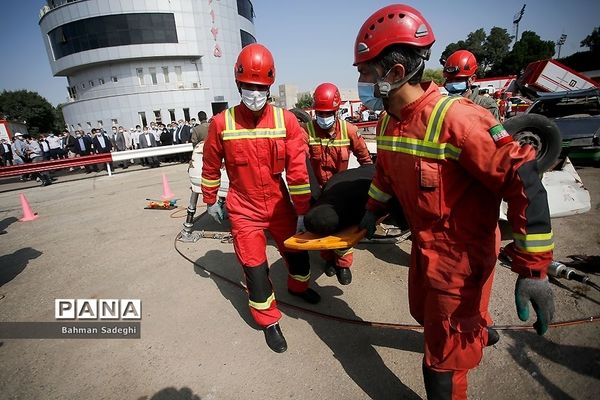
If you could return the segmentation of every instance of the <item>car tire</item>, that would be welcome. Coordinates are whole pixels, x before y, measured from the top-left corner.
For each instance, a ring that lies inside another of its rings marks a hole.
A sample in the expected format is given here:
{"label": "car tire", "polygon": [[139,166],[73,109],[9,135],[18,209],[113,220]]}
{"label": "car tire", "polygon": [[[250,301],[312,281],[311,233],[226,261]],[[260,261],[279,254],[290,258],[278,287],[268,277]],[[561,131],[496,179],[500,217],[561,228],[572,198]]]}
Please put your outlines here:
{"label": "car tire", "polygon": [[533,114],[525,114],[506,119],[503,125],[506,130],[514,139],[522,145],[529,144],[533,146],[536,150],[536,156],[539,172],[545,172],[554,166],[560,154],[562,141],[559,129],[553,121],[543,115]]}
{"label": "car tire", "polygon": [[305,111],[299,108],[294,108],[289,110],[295,115],[299,122],[303,123],[307,123],[311,121],[311,116]]}

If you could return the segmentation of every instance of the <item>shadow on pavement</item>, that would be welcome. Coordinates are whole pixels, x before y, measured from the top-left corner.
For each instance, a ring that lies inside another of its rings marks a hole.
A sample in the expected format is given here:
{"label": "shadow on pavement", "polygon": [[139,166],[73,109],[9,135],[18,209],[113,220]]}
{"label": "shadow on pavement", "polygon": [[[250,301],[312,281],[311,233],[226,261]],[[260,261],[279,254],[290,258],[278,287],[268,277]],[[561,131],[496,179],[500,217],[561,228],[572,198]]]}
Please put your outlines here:
{"label": "shadow on pavement", "polygon": [[43,254],[43,253],[30,247],[26,247],[18,250],[11,254],[0,256],[0,286],[2,286],[13,279],[25,269],[29,262],[29,261],[38,257]]}
{"label": "shadow on pavement", "polygon": [[[305,320],[310,324],[316,334],[331,350],[348,375],[365,393],[371,399],[386,399],[390,398],[405,399],[421,399],[418,395],[402,382],[385,363],[374,346],[392,348],[412,352],[423,353],[422,334],[414,331],[406,331],[355,326],[346,323],[333,321],[308,314],[302,313],[283,307],[289,317]],[[344,300],[337,298],[342,292],[337,286],[326,286],[317,289],[323,299],[329,302],[336,315],[341,315],[347,318],[361,320]],[[334,381],[336,377],[332,374],[330,378]],[[421,367],[416,364],[412,369]]]}
{"label": "shadow on pavement", "polygon": [[15,222],[18,221],[18,218],[14,217],[9,217],[0,221],[0,234],[2,234],[2,232],[7,233],[3,231]]}
{"label": "shadow on pavement", "polygon": [[[370,398],[377,399],[388,398],[419,399],[420,397],[403,383],[386,365],[374,346],[387,347],[412,352],[423,353],[422,334],[417,332],[354,326],[319,317],[280,305],[280,309],[286,316],[307,321],[311,326],[318,337],[329,347],[348,375]],[[195,272],[202,277],[211,277],[225,298],[230,301],[244,321],[254,329],[259,329],[251,317],[248,308],[247,295],[240,289],[212,274],[208,274],[199,267],[194,265]],[[236,257],[233,253],[224,253],[218,250],[210,250],[196,262],[238,283],[242,273]],[[312,257],[312,287],[316,289],[333,314],[352,319],[361,320],[345,301],[336,297],[343,293],[341,289],[335,286],[317,287],[313,282],[321,273],[321,269]],[[288,295],[286,291],[287,272],[282,259],[278,259],[271,267],[271,277],[277,298],[302,307],[306,306],[319,311],[320,306],[309,306]],[[286,333],[285,318],[282,322],[282,330]],[[414,368],[421,367],[417,364]],[[336,379],[332,374],[331,379]]]}
{"label": "shadow on pavement", "polygon": [[193,393],[192,390],[187,387],[181,388],[179,390],[173,387],[170,387],[162,389],[150,397],[146,396],[139,397],[137,400],[201,400],[201,397]]}
{"label": "shadow on pavement", "polygon": [[539,336],[533,332],[511,331],[504,332],[514,339],[514,345],[509,346],[508,351],[517,364],[521,366],[524,370],[542,386],[551,398],[559,399],[569,399],[573,398],[563,391],[560,387],[545,376],[538,366],[528,355],[532,351],[554,363],[561,365],[579,374],[597,379],[600,379],[600,370],[598,370],[597,364],[600,357],[600,350],[596,347],[589,347],[568,345],[555,343],[544,336]]}
{"label": "shadow on pavement", "polygon": [[398,244],[358,244],[356,248],[370,252],[374,257],[384,262],[397,266],[403,266],[408,267],[410,262],[410,254],[401,249]]}
{"label": "shadow on pavement", "polygon": [[[246,292],[213,274],[209,274],[197,265],[194,265],[194,272],[204,278],[208,278],[212,279],[225,299],[229,301],[240,316],[250,327],[259,330],[260,328],[253,320],[248,309],[248,300]],[[219,250],[209,250],[205,255],[196,260],[196,263],[229,279],[237,283],[241,283],[242,273],[240,265],[237,258],[234,253],[225,253]]]}

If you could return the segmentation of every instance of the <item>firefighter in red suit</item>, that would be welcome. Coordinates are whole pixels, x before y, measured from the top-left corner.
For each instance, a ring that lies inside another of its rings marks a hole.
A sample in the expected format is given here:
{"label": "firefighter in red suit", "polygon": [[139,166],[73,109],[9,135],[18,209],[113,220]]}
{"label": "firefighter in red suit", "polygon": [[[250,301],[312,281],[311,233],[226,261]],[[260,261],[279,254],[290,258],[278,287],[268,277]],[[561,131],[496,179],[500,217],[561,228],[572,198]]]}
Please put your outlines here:
{"label": "firefighter in red suit", "polygon": [[497,253],[496,236],[500,202],[504,198],[509,206],[508,217],[515,241],[506,248],[512,259],[512,270],[518,274],[515,290],[515,297],[519,319],[528,320],[530,301],[537,315],[535,327],[540,336],[546,331],[553,315],[554,303],[546,272],[552,258],[553,243],[546,192],[541,184],[533,147],[520,147],[489,112],[462,97],[442,96],[433,82],[420,84],[425,61],[435,40],[430,25],[416,9],[400,4],[384,7],[371,16],[360,29],[355,45],[355,64],[359,72],[359,94],[364,104],[382,105],[387,114],[380,119],[377,129],[378,156],[375,175],[369,192],[370,198],[361,225],[370,236],[374,232],[377,216],[381,214],[391,196],[397,197],[409,222],[412,235],[412,250],[409,274],[409,301],[411,314],[424,328],[425,349],[422,369],[428,399],[467,399],[467,372],[479,364],[485,347],[498,341],[498,335],[492,328],[488,305]]}
{"label": "firefighter in red suit", "polygon": [[[234,250],[242,266],[249,298],[249,306],[252,317],[263,328],[268,346],[275,352],[283,352],[288,348],[278,323],[281,317],[270,280],[266,252],[266,239],[264,231],[268,231],[274,240],[288,268],[288,291],[312,304],[319,302],[321,296],[309,287],[310,273],[309,257],[307,252],[298,252],[285,249],[283,241],[303,228],[303,216],[309,209],[310,192],[306,161],[308,149],[305,133],[292,113],[268,104],[269,89],[275,79],[275,67],[273,58],[268,49],[259,44],[250,44],[241,50],[234,68],[235,79],[242,98],[242,103],[224,111],[214,117],[209,127],[208,136],[204,144],[201,184],[203,200],[208,206],[208,213],[220,222],[224,216],[223,201],[217,201],[223,159],[230,182],[226,205],[231,224]],[[286,171],[287,188],[281,174]]]}
{"label": "firefighter in red suit", "polygon": [[[316,88],[313,95],[313,105],[316,115],[316,123],[312,121],[308,122],[305,127],[308,134],[310,159],[313,170],[320,186],[323,187],[335,173],[347,170],[350,154],[354,153],[360,165],[373,164],[364,140],[358,133],[358,127],[346,121],[336,118],[341,102],[341,97],[338,89],[333,83],[323,83]],[[349,285],[352,280],[351,267],[353,260],[353,248],[330,250],[321,251],[321,256],[326,262],[325,272],[327,276],[337,275],[338,281],[343,285]]]}

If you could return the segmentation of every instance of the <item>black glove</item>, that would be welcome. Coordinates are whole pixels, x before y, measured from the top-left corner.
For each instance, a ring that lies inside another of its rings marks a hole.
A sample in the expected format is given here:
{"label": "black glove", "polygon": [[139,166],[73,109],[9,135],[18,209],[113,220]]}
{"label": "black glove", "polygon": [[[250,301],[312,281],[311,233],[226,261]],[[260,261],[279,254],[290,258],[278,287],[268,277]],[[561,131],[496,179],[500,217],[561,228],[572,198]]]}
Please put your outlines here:
{"label": "black glove", "polygon": [[377,219],[376,215],[372,212],[367,210],[364,215],[359,225],[359,229],[364,229],[367,231],[366,236],[369,240],[372,238],[375,232],[376,228]]}
{"label": "black glove", "polygon": [[542,335],[548,330],[548,324],[552,321],[555,308],[554,305],[553,293],[549,284],[548,278],[542,279],[536,279],[520,277],[516,280],[515,291],[515,299],[518,316],[523,321],[527,321],[529,317],[529,303],[530,300],[537,315],[537,319],[534,326],[538,335]]}

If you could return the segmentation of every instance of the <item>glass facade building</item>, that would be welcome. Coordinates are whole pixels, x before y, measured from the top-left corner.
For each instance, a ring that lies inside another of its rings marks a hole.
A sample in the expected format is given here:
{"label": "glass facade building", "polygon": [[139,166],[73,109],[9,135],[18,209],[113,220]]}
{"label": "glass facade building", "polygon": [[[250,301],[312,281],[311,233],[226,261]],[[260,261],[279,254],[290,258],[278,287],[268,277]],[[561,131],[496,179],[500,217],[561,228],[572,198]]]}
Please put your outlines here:
{"label": "glass facade building", "polygon": [[40,12],[40,27],[53,75],[67,77],[67,100],[62,109],[68,129],[87,129],[101,125],[106,129],[113,125],[120,125],[129,128],[154,120],[164,122],[195,117],[198,111],[204,111],[210,116],[240,101],[233,75],[233,65],[242,47],[255,42],[254,12],[251,0],[187,0],[167,1],[145,0],[49,0]]}

